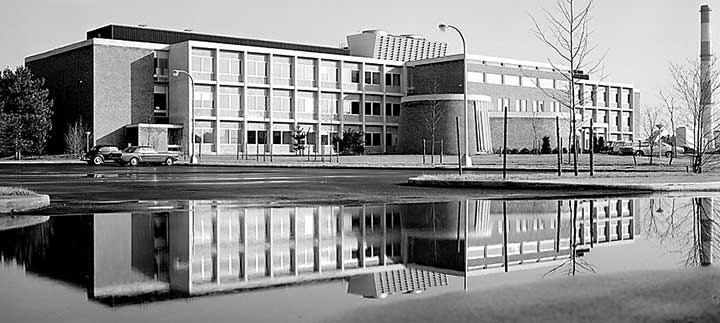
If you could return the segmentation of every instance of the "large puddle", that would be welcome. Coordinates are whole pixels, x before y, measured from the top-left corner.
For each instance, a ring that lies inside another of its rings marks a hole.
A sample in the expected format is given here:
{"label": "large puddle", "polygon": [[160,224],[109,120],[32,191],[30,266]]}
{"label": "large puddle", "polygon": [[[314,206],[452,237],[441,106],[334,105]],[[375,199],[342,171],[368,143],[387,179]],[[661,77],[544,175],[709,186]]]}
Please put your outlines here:
{"label": "large puddle", "polygon": [[11,321],[100,321],[111,315],[122,321],[205,321],[211,311],[214,321],[296,321],[314,321],[357,308],[457,291],[494,288],[557,277],[710,265],[716,257],[718,197],[656,197],[566,200],[472,200],[419,204],[396,204],[349,206],[245,207],[229,202],[187,201],[179,208],[133,213],[109,213],[51,217],[45,222],[0,232],[0,311]]}

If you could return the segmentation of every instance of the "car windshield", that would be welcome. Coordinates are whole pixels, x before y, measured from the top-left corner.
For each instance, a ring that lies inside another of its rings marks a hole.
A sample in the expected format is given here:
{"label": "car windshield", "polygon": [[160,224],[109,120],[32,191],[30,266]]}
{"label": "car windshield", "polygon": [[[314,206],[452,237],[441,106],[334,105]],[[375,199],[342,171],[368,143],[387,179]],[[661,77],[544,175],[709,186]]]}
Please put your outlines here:
{"label": "car windshield", "polygon": [[129,153],[133,153],[138,148],[136,147],[128,147],[123,150],[123,152]]}

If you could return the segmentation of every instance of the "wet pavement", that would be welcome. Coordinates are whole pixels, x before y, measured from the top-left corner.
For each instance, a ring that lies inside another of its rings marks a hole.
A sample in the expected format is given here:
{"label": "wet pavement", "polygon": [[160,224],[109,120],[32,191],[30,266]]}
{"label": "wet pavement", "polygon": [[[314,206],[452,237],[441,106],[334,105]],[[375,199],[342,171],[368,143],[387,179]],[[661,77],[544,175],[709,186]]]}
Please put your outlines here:
{"label": "wet pavement", "polygon": [[[399,185],[418,171],[175,167],[89,167],[82,165],[54,167],[36,165],[0,168],[0,181],[5,185],[20,185],[51,196],[54,205],[40,213],[49,217],[0,232],[0,311],[7,322],[199,322],[363,321],[399,317],[383,315],[385,309],[407,308],[401,304],[427,304],[450,297],[474,297],[512,290],[531,295],[533,290],[522,290],[539,282],[561,282],[573,277],[614,277],[605,275],[642,273],[646,271],[681,270],[712,265],[720,254],[716,220],[720,196],[615,196],[588,198],[552,198],[551,192],[524,192],[509,197],[509,192],[421,188]],[[687,300],[715,315],[720,286],[714,279]],[[471,307],[468,312],[446,312],[447,308],[429,309],[434,317],[460,315],[474,321],[488,320]],[[555,288],[553,297],[561,299],[564,290]],[[579,310],[578,320],[588,318]],[[670,313],[687,317],[681,310]]]}

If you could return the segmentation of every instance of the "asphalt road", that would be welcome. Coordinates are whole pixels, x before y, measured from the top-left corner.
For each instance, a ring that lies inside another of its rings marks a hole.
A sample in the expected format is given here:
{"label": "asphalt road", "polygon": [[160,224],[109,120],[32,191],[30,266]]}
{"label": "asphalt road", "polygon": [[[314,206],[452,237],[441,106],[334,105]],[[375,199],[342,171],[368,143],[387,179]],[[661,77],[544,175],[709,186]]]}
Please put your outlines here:
{"label": "asphalt road", "polygon": [[17,186],[28,188],[51,197],[51,207],[40,213],[53,215],[94,212],[105,212],[172,207],[174,202],[190,200],[206,200],[229,201],[244,205],[336,204],[348,205],[370,203],[403,203],[457,200],[471,198],[495,198],[510,195],[527,198],[549,196],[558,192],[522,192],[492,191],[473,189],[446,189],[405,186],[409,177],[427,173],[432,174],[451,172],[440,170],[354,169],[332,169],[304,168],[176,166],[170,167],[122,167],[114,165],[93,166],[81,165],[0,165],[0,185]]}

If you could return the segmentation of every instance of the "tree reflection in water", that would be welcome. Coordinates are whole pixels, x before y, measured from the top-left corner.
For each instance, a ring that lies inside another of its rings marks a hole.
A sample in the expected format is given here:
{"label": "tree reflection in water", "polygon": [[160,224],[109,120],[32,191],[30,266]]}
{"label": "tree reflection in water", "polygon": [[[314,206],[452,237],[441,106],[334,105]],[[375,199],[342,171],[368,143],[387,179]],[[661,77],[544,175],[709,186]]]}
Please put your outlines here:
{"label": "tree reflection in water", "polygon": [[717,231],[718,222],[715,215],[719,208],[714,204],[718,203],[711,197],[696,197],[692,198],[671,198],[669,205],[665,205],[665,199],[659,198],[650,200],[649,214],[647,222],[648,226],[648,235],[655,237],[671,252],[678,253],[683,256],[684,265],[690,267],[711,265],[713,261],[713,253],[718,254],[718,237],[713,236],[713,231]]}
{"label": "tree reflection in water", "polygon": [[[555,274],[561,274],[569,276],[573,276],[577,274],[590,272],[595,274],[596,268],[581,256],[590,250],[583,247],[579,249],[578,246],[584,246],[584,242],[579,240],[580,231],[577,227],[578,217],[578,200],[569,201],[570,209],[570,223],[571,227],[570,242],[571,252],[570,257],[559,264],[553,267],[543,274],[543,278]],[[562,202],[558,201],[558,225],[559,227],[562,211]],[[596,230],[590,229],[591,236],[590,240],[591,244],[595,241]],[[591,211],[590,218],[591,227],[596,215]],[[591,201],[591,210],[594,209],[594,201]]]}

